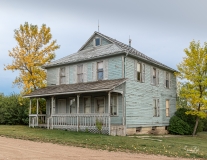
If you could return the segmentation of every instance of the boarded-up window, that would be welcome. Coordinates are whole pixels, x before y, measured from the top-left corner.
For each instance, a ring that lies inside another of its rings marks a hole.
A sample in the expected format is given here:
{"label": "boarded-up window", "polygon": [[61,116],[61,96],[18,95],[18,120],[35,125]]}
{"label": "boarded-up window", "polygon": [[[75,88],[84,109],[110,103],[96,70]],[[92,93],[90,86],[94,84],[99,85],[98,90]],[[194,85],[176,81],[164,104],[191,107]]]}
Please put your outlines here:
{"label": "boarded-up window", "polygon": [[153,99],[153,105],[154,113],[154,117],[159,117],[159,113],[160,115],[159,110],[159,99]]}
{"label": "boarded-up window", "polygon": [[166,72],[166,76],[165,87],[168,88],[170,87],[170,76],[169,72]]}
{"label": "boarded-up window", "polygon": [[65,74],[65,67],[61,68],[60,69],[60,84],[65,84],[66,79]]}
{"label": "boarded-up window", "polygon": [[169,117],[170,116],[169,111],[169,100],[166,100],[166,116]]}
{"label": "boarded-up window", "polygon": [[137,81],[141,81],[141,63],[137,63]]}
{"label": "boarded-up window", "polygon": [[117,114],[118,110],[118,106],[117,102],[118,104],[117,99],[117,95],[111,95],[110,106],[111,112],[110,110],[111,115],[117,115],[118,113]]}
{"label": "boarded-up window", "polygon": [[84,113],[91,113],[91,98],[89,97],[84,97]]}
{"label": "boarded-up window", "polygon": [[78,83],[84,82],[83,81],[83,65],[78,65],[77,68],[77,77]]}
{"label": "boarded-up window", "polygon": [[99,62],[97,64],[97,79],[99,80],[103,80],[103,73],[104,75],[103,70],[103,61]]}
{"label": "boarded-up window", "polygon": [[95,107],[95,113],[104,113],[105,111],[104,112],[105,108],[105,101],[104,97],[97,97],[94,99]]}
{"label": "boarded-up window", "polygon": [[142,63],[142,77],[141,75],[142,82],[145,82],[145,64]]}

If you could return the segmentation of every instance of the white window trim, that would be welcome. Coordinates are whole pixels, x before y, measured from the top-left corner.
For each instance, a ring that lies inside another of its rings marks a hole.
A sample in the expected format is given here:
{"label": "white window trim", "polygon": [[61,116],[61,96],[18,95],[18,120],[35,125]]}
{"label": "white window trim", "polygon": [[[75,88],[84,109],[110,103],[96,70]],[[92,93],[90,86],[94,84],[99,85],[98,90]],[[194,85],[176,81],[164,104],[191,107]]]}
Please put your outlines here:
{"label": "white window trim", "polygon": [[104,115],[106,113],[105,108],[106,110],[105,103],[105,97],[103,96],[99,96],[101,97],[94,97],[94,113],[95,113],[99,114],[96,112],[96,107],[97,107],[95,103],[96,102],[95,99],[102,98],[104,99]]}
{"label": "white window trim", "polygon": [[92,111],[92,107],[91,96],[83,96],[83,113],[86,114],[88,114],[86,113],[85,112],[85,107],[84,102],[84,98],[90,98],[90,111],[89,113],[93,113],[91,111]]}
{"label": "white window trim", "polygon": [[75,98],[75,102],[76,114],[77,112],[77,98],[76,97],[68,97],[69,110],[69,113],[72,114],[74,113],[71,113],[70,100],[70,99],[74,99]]}
{"label": "white window trim", "polygon": [[[113,96],[116,96],[117,97],[117,115],[113,115],[111,114],[111,106],[110,106],[110,115],[111,117],[118,117],[119,116],[119,109],[118,109],[119,107],[118,107],[120,105],[118,104],[118,94],[111,94],[111,97],[110,98]],[[111,105],[111,104],[110,105]]]}

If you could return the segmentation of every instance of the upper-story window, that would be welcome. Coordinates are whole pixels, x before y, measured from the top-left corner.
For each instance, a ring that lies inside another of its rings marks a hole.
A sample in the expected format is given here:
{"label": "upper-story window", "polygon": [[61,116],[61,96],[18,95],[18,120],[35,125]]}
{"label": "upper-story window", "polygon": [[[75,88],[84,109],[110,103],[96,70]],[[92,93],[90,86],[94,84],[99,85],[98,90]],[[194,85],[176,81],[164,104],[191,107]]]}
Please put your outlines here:
{"label": "upper-story window", "polygon": [[170,87],[170,76],[169,72],[166,72],[166,76],[165,87],[168,88]]}
{"label": "upper-story window", "polygon": [[97,46],[101,45],[101,41],[100,38],[95,38],[95,46]]}
{"label": "upper-story window", "polygon": [[66,80],[65,73],[65,67],[61,67],[63,68],[60,68],[60,84],[65,84],[65,78]]}
{"label": "upper-story window", "polygon": [[156,81],[157,77],[156,79],[157,75],[156,72],[156,68],[153,68],[152,79],[153,85],[156,85]]}
{"label": "upper-story window", "polygon": [[99,80],[103,80],[103,73],[104,75],[103,70],[103,61],[99,62],[97,64],[97,79]]}
{"label": "upper-story window", "polygon": [[141,64],[139,63],[137,63],[137,81],[141,81]]}
{"label": "upper-story window", "polygon": [[78,65],[77,68],[77,79],[78,83],[84,82],[83,81],[83,65]]}

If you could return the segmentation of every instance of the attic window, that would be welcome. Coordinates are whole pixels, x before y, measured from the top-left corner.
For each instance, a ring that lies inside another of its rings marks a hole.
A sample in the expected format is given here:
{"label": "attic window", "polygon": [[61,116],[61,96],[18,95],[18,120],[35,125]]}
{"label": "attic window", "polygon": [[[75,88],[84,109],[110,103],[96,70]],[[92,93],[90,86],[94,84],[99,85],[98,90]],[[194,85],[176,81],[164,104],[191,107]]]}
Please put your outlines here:
{"label": "attic window", "polygon": [[99,46],[100,44],[100,38],[95,38],[95,46]]}

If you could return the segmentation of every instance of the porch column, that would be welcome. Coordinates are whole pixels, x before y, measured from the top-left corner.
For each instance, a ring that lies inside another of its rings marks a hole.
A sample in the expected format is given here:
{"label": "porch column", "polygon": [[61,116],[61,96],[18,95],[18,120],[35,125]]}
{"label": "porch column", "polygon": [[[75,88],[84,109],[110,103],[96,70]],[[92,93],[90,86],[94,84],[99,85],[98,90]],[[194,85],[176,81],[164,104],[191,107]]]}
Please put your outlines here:
{"label": "porch column", "polygon": [[39,106],[39,98],[37,98],[37,107],[36,111],[37,117],[37,127],[38,125],[38,118]]}
{"label": "porch column", "polygon": [[110,119],[110,102],[111,96],[111,92],[108,92],[108,110],[109,118],[108,122],[109,132],[109,136],[111,131],[110,129],[110,125],[111,127],[110,122],[111,124]]}
{"label": "porch column", "polygon": [[29,128],[31,123],[30,117],[31,111],[32,99],[30,97],[30,101],[29,112]]}
{"label": "porch column", "polygon": [[51,99],[51,129],[53,129],[53,117],[52,117],[54,109],[54,96],[52,96]]}
{"label": "porch column", "polygon": [[77,98],[77,131],[78,133],[79,121],[79,99],[80,95],[78,93]]}

